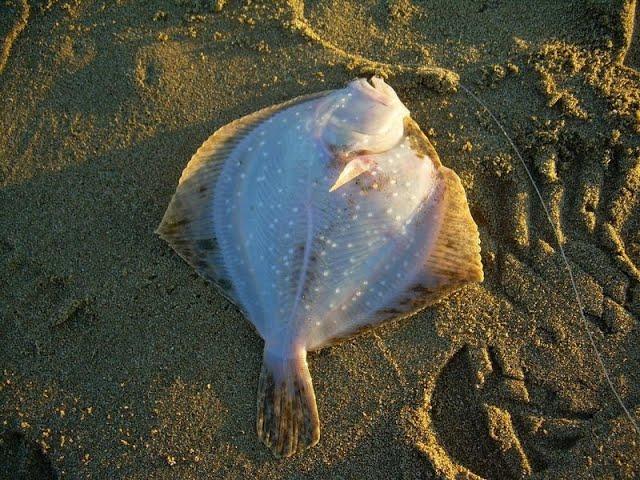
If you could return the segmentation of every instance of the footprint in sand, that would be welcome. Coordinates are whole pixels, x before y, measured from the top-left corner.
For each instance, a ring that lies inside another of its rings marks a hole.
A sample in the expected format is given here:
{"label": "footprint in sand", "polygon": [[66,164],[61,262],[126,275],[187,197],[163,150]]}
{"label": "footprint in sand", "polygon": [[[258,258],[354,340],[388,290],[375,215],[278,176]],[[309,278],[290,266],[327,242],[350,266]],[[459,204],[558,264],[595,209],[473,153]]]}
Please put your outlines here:
{"label": "footprint in sand", "polygon": [[[46,267],[36,264],[22,248],[14,246],[10,241],[0,238],[0,305],[6,308],[0,310],[7,319],[20,325],[22,333],[38,355],[43,345],[36,339],[50,336],[43,331],[56,331],[70,325],[82,324],[91,320],[94,316],[91,297],[79,294],[81,289],[71,275],[60,275],[47,272]],[[12,289],[3,289],[1,285],[10,285]]]}
{"label": "footprint in sand", "polygon": [[486,478],[524,478],[545,470],[550,464],[554,464],[583,437],[589,415],[567,412],[560,416],[537,400],[538,391],[532,396],[527,386],[528,382],[521,367],[501,351],[491,347],[485,348],[464,347],[453,356],[441,372],[432,396],[430,413],[431,427],[441,451],[435,445],[425,446],[424,450],[432,459],[437,469],[470,473]]}
{"label": "footprint in sand", "polygon": [[[552,476],[573,469],[575,459],[596,457],[608,435],[596,440],[593,431],[610,431],[605,416],[618,417],[627,430],[631,428],[603,379],[595,354],[587,339],[559,251],[553,247],[553,234],[530,188],[513,177],[495,182],[497,190],[492,209],[507,208],[508,213],[499,217],[486,215],[480,205],[474,214],[481,228],[487,275],[484,287],[504,306],[499,316],[509,320],[506,332],[489,341],[490,347],[463,347],[446,362],[418,414],[420,432],[417,447],[427,456],[435,470],[447,478],[528,478],[543,472]],[[565,246],[590,328],[600,351],[607,353],[606,363],[618,391],[624,384],[625,345],[636,338],[639,281],[636,231],[640,212],[622,206],[640,202],[637,185],[640,162],[636,151],[617,149],[557,122],[538,128],[525,148],[535,178]],[[633,408],[633,394],[627,397],[622,398]],[[626,449],[633,449],[633,442],[626,442]]]}
{"label": "footprint in sand", "polygon": [[26,438],[24,434],[16,431],[6,431],[0,435],[0,473],[3,478],[15,480],[55,480],[59,478],[57,473],[53,467],[50,459],[38,444]]}
{"label": "footprint in sand", "polygon": [[2,16],[0,16],[0,39],[3,39],[0,43],[0,74],[2,74],[10,58],[13,47],[16,41],[27,26],[31,10],[28,0],[22,0],[15,2],[5,2],[2,6]]}
{"label": "footprint in sand", "polygon": [[627,0],[623,5],[621,11],[622,23],[621,21],[623,41],[623,47],[620,56],[626,66],[640,71],[640,4],[635,0]]}

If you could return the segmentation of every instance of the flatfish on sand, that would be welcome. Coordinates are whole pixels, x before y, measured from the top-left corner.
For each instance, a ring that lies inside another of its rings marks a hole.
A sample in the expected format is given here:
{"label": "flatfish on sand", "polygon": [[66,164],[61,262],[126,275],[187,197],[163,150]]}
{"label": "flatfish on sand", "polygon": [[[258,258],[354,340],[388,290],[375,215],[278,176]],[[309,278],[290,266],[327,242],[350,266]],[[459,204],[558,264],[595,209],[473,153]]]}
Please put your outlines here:
{"label": "flatfish on sand", "polygon": [[471,216],[464,189],[456,173],[442,165],[437,154],[393,89],[380,78],[354,80],[344,88],[305,96],[252,113],[219,129],[199,148],[186,167],[157,232],[182,257],[241,309],[265,342],[262,369],[258,386],[257,434],[276,456],[285,456],[318,443],[320,430],[314,390],[306,359],[308,353],[392,319],[410,315],[466,284],[483,280],[478,229]]}

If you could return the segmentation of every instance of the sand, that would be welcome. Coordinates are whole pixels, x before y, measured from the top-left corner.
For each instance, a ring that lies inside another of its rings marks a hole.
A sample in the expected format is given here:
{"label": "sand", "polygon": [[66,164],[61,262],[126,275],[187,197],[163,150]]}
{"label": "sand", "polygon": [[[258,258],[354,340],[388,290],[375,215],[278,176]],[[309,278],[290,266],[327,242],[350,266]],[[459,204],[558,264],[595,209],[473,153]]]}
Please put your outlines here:
{"label": "sand", "polygon": [[[0,17],[0,479],[395,478],[640,478],[640,438],[607,386],[581,320],[554,236],[525,172],[498,127],[463,88],[478,94],[504,125],[530,167],[561,236],[583,300],[588,326],[615,386],[638,423],[640,413],[640,39],[634,31],[635,0],[592,0],[520,2],[493,0],[259,2],[253,1],[59,1],[1,0]],[[237,311],[153,234],[189,157],[215,129],[240,116],[293,96],[341,86],[357,75],[383,74],[433,141],[444,163],[461,175],[481,235],[486,281],[463,289],[427,311],[309,356],[323,431],[319,445],[288,460],[275,460],[254,434],[255,396],[263,343]]]}

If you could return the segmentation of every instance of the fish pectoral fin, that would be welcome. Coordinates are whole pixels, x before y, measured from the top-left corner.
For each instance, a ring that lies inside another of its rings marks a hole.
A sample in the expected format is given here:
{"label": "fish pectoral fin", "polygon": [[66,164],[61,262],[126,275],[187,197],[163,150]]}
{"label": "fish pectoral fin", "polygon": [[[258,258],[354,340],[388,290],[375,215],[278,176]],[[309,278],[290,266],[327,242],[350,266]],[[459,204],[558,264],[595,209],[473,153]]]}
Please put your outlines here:
{"label": "fish pectoral fin", "polygon": [[332,192],[364,173],[367,172],[373,171],[377,166],[374,160],[367,156],[359,156],[347,163],[341,172],[338,178],[329,191]]}
{"label": "fish pectoral fin", "polygon": [[276,457],[288,457],[299,451],[312,446],[318,442],[320,433],[319,420],[313,386],[306,360],[306,354],[292,358],[283,358],[269,353],[265,350],[258,388],[256,428],[258,436]]}

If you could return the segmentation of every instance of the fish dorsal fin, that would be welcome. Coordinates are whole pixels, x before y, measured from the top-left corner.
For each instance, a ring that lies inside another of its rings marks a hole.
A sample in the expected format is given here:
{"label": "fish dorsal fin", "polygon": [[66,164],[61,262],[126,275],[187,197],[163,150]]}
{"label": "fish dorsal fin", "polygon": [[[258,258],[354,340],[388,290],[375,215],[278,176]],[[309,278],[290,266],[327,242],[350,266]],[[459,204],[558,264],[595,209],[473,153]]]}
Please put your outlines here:
{"label": "fish dorsal fin", "polygon": [[216,284],[227,299],[239,306],[234,294],[232,284],[225,271],[215,231],[213,209],[215,188],[225,161],[241,141],[257,126],[274,115],[290,107],[322,97],[333,91],[325,91],[298,97],[289,101],[263,109],[234,121],[220,128],[201,145],[182,172],[177,189],[156,232],[163,239],[202,276]]}

